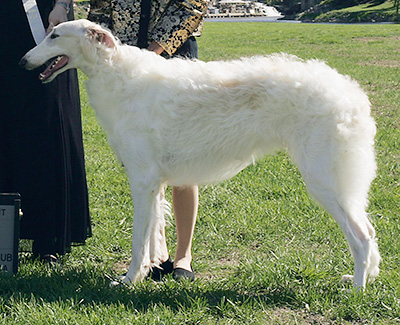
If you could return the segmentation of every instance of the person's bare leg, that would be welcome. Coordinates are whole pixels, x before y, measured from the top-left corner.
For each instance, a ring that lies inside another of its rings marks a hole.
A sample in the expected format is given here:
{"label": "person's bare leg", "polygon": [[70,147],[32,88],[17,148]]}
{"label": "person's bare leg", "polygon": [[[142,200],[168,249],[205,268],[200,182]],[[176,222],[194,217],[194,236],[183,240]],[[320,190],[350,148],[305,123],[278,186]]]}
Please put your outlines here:
{"label": "person's bare leg", "polygon": [[175,218],[177,234],[177,247],[174,262],[174,268],[181,268],[192,272],[191,265],[192,257],[191,252],[192,240],[197,216],[198,206],[198,189],[197,185],[192,187],[184,187],[186,188],[173,187],[172,191],[173,201],[173,206]]}

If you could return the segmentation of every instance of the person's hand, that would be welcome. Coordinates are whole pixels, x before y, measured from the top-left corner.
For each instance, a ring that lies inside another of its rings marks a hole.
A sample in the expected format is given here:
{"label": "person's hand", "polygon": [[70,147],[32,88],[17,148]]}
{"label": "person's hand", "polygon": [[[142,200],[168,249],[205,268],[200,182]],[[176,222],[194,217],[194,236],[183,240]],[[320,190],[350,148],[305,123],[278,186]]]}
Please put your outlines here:
{"label": "person's hand", "polygon": [[50,33],[53,28],[57,25],[68,20],[67,17],[67,13],[66,9],[59,5],[55,5],[53,9],[50,13],[48,18],[49,24],[49,26],[46,31],[47,34]]}
{"label": "person's hand", "polygon": [[147,50],[152,51],[159,55],[165,50],[156,42],[154,41],[148,46]]}

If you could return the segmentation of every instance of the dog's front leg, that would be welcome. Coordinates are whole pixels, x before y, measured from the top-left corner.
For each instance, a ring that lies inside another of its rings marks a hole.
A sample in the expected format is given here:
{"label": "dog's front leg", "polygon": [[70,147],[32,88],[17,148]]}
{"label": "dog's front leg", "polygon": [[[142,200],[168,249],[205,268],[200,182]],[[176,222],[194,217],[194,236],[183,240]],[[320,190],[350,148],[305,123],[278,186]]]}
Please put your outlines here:
{"label": "dog's front leg", "polygon": [[132,245],[132,259],[129,267],[129,271],[123,279],[124,284],[134,283],[141,280],[146,276],[150,269],[150,235],[155,219],[155,211],[154,209],[160,189],[160,184],[153,182],[148,182],[143,180],[141,181],[131,182],[132,197],[134,204],[134,219]]}

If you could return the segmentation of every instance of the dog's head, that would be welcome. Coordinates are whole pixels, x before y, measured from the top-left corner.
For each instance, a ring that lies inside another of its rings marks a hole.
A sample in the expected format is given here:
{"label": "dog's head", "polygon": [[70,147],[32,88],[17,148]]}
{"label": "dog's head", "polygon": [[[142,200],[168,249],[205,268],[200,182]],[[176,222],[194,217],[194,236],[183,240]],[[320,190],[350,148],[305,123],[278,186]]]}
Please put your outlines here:
{"label": "dog's head", "polygon": [[56,76],[65,71],[72,68],[85,68],[85,66],[92,65],[98,61],[103,59],[116,49],[118,42],[109,31],[87,20],[77,20],[75,21],[67,22],[60,24],[53,29],[39,45],[29,51],[20,61],[20,66],[26,69],[31,70],[39,67],[48,62],[47,68],[39,75],[39,79],[44,83],[51,82]]}

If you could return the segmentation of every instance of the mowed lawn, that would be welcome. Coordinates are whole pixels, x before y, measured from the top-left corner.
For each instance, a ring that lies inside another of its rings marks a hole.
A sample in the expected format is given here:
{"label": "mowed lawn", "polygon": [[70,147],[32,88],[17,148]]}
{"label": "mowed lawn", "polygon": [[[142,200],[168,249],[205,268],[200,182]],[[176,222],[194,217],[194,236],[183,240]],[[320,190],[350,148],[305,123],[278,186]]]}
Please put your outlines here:
{"label": "mowed lawn", "polygon": [[[372,113],[377,123],[376,150],[379,168],[370,193],[369,217],[376,228],[382,259],[380,277],[362,293],[351,291],[352,285],[339,283],[341,276],[353,272],[353,262],[345,239],[334,220],[308,196],[298,171],[283,151],[254,164],[229,181],[201,188],[199,213],[193,248],[193,265],[198,279],[192,283],[178,283],[169,278],[161,283],[146,281],[131,287],[109,288],[109,280],[125,271],[130,257],[133,207],[125,173],[109,147],[104,133],[98,126],[83,86],[85,77],[81,75],[83,129],[91,212],[94,233],[85,246],[75,247],[71,253],[63,258],[61,267],[50,267],[31,261],[29,255],[21,255],[20,272],[16,276],[0,275],[0,324],[398,324],[400,320],[400,228],[399,224],[400,110],[399,80],[400,76],[400,25],[330,25],[279,23],[227,23],[205,22],[203,35],[199,40],[200,58],[207,61],[283,52],[293,54],[305,59],[319,59],[357,80],[368,93],[372,103]],[[172,257],[176,241],[175,229],[172,220],[166,231]]]}

